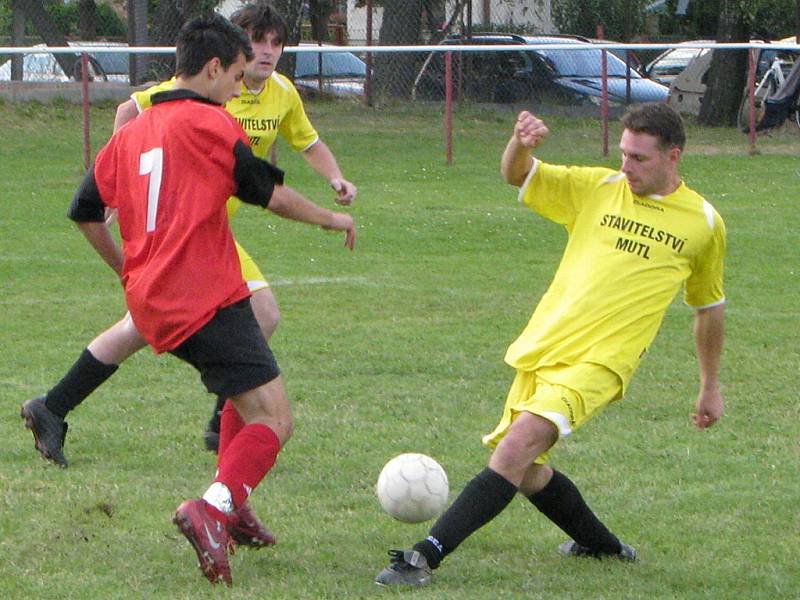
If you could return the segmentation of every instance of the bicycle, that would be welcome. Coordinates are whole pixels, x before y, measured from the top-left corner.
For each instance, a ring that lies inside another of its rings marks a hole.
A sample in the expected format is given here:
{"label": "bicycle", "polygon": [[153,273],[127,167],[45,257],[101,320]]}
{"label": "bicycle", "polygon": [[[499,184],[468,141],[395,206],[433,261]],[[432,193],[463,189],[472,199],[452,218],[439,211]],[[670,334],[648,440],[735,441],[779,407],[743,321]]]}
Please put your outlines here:
{"label": "bicycle", "polygon": [[[780,55],[776,55],[769,68],[756,86],[754,91],[755,121],[756,126],[760,123],[766,110],[766,100],[772,97],[786,80],[785,68],[787,63]],[[737,124],[740,130],[747,132],[750,126],[750,106],[749,91],[746,87],[737,115]],[[800,129],[800,108],[797,98],[789,110],[787,118],[793,121]],[[787,67],[792,67],[791,62]]]}

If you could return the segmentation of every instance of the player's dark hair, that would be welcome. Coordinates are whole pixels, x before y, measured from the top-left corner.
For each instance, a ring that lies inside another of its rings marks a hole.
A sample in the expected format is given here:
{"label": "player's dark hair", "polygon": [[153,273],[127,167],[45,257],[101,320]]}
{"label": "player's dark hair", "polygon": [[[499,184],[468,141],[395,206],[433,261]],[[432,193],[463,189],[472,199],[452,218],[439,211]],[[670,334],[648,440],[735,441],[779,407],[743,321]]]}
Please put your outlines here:
{"label": "player's dark hair", "polygon": [[288,38],[288,29],[286,21],[280,13],[267,2],[258,1],[246,5],[234,12],[230,17],[231,21],[250,34],[251,39],[257,42],[262,40],[267,33],[274,32],[281,44],[285,45]]}
{"label": "player's dark hair", "polygon": [[662,103],[658,104],[645,104],[633,107],[622,116],[621,121],[625,128],[636,133],[646,133],[659,139],[659,146],[663,151],[676,147],[683,151],[686,140],[685,128],[681,116],[671,107]]}
{"label": "player's dark hair", "polygon": [[227,70],[237,59],[241,52],[248,62],[254,57],[248,36],[242,29],[216,13],[206,15],[194,18],[185,23],[179,32],[176,43],[176,76],[192,76],[198,74],[206,63],[215,57],[219,59],[222,67]]}

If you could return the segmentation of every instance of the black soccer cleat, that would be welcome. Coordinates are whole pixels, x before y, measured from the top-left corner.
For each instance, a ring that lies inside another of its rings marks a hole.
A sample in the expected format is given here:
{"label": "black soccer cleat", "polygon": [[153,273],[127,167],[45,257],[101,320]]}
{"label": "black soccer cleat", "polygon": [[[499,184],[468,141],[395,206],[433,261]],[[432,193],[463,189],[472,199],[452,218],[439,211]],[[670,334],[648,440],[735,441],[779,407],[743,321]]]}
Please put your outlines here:
{"label": "black soccer cleat", "polygon": [[413,550],[404,551],[400,550],[389,550],[390,564],[381,571],[375,578],[375,583],[382,586],[396,585],[419,586],[427,585],[431,580],[432,572],[424,556],[417,551]]}
{"label": "black soccer cleat", "polygon": [[594,551],[587,547],[580,545],[572,539],[559,545],[558,550],[559,554],[564,556],[583,557],[588,557],[600,559],[608,557],[613,557],[623,561],[634,562],[637,560],[637,554],[635,549],[631,546],[621,542],[621,550],[617,553],[613,554]]}
{"label": "black soccer cleat", "polygon": [[36,448],[43,457],[64,468],[69,465],[63,453],[63,449],[68,426],[66,421],[49,410],[45,403],[45,397],[41,396],[27,401],[21,407],[20,416],[25,420],[25,425],[33,434]]}

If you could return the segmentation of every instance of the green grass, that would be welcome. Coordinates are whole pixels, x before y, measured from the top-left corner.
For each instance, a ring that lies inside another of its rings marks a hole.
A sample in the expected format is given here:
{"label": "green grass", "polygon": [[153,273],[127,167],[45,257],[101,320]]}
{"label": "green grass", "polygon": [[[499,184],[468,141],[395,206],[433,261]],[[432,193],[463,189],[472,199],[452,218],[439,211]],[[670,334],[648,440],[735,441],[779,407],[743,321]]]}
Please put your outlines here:
{"label": "green grass", "polygon": [[[382,513],[371,489],[384,462],[403,450],[430,453],[446,467],[453,497],[488,459],[479,437],[494,427],[513,373],[501,360],[507,346],[522,329],[557,265],[565,234],[516,203],[515,190],[499,182],[498,162],[514,114],[467,107],[456,114],[455,165],[445,166],[440,114],[432,108],[391,107],[380,111],[324,103],[309,105],[309,114],[361,192],[353,211],[361,228],[355,253],[341,249],[342,237],[244,208],[234,222],[235,233],[272,282],[284,316],[272,345],[285,374],[297,421],[296,434],[251,502],[280,539],[277,547],[233,556],[234,588],[210,587],[195,566],[195,555],[169,520],[177,504],[206,490],[215,460],[201,449],[201,435],[212,405],[193,370],[172,357],[140,352],[70,417],[67,471],[40,460],[17,414],[20,402],[53,386],[93,336],[123,314],[120,285],[63,215],[82,173],[80,114],[75,107],[0,104],[2,212],[0,216],[0,338],[5,353],[0,364],[2,467],[0,473],[0,594],[1,598],[399,598],[403,591],[377,589],[371,579],[385,563],[387,548],[406,546],[427,534],[427,525],[401,525]],[[430,588],[414,592],[414,598],[796,598],[800,583],[796,562],[800,413],[796,381],[799,368],[797,324],[800,136],[790,130],[759,142],[761,154],[749,157],[747,139],[736,131],[692,128],[682,173],[724,215],[730,236],[727,266],[728,335],[722,373],[728,414],[715,428],[700,434],[689,425],[698,380],[689,310],[676,301],[625,398],[556,449],[553,462],[576,481],[599,515],[642,555],[639,564],[562,560],[553,551],[565,536],[521,499],[449,557]],[[616,165],[616,152],[603,160],[597,122],[552,118],[552,137],[538,154],[551,161]],[[323,205],[332,206],[330,190],[285,145],[278,153],[289,182]],[[92,110],[94,149],[110,134],[113,106]]]}

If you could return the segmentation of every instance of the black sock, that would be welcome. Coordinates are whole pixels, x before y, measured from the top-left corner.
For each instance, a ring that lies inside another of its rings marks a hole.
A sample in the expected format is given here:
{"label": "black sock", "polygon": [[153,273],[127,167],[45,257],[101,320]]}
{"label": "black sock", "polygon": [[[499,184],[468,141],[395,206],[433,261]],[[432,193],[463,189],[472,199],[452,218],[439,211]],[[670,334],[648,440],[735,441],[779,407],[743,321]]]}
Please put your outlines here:
{"label": "black sock", "polygon": [[579,544],[595,552],[603,554],[618,554],[621,550],[621,546],[619,541],[594,514],[585,502],[580,492],[571,480],[560,472],[554,470],[551,480],[543,489],[528,498],[535,507]]}
{"label": "black sock", "polygon": [[487,467],[470,481],[448,510],[439,518],[430,530],[428,538],[414,545],[414,549],[420,552],[426,559],[431,568],[437,568],[440,562],[471,534],[494,518],[510,503],[517,491],[517,487],[496,472]]}
{"label": "black sock", "polygon": [[46,395],[45,405],[50,411],[63,419],[71,411],[112,375],[118,369],[118,365],[108,365],[96,359],[87,348],[82,353],[79,358],[60,381]]}
{"label": "black sock", "polygon": [[227,396],[218,396],[212,417],[208,424],[208,430],[214,432],[218,434],[220,432],[221,416],[224,405],[227,400]]}

